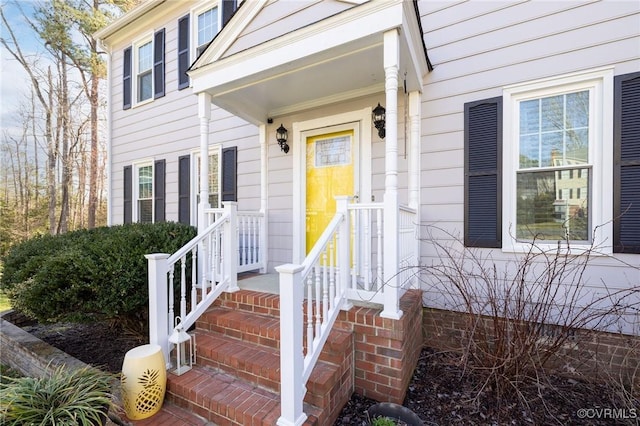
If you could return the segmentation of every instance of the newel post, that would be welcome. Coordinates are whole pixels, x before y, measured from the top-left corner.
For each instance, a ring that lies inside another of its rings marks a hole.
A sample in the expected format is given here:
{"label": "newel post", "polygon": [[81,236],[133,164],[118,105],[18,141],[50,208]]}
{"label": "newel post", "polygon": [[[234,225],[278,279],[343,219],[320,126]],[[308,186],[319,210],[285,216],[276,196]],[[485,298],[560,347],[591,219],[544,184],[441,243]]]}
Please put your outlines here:
{"label": "newel post", "polygon": [[225,262],[224,269],[227,273],[229,278],[228,292],[234,292],[239,290],[237,283],[238,257],[239,256],[238,243],[237,208],[237,202],[228,201],[224,201],[223,206],[226,213],[229,213],[229,222],[224,228],[224,249],[223,253]]}
{"label": "newel post", "polygon": [[170,324],[174,318],[169,318],[168,291],[168,278],[167,280],[168,267],[167,260],[171,255],[162,253],[144,255],[148,262],[148,279],[149,301],[149,340],[150,344],[158,344],[162,349],[165,361],[168,366],[169,360],[169,344],[168,340]]}
{"label": "newel post", "polygon": [[[345,196],[336,196],[336,212],[344,214],[344,219],[340,225],[338,232],[337,262],[338,270],[338,276],[337,297],[344,298],[346,292],[349,287],[351,278],[351,265],[352,253],[350,217],[348,209],[348,204],[351,197]],[[342,310],[350,310],[353,306],[349,301],[345,301],[342,306]]]}
{"label": "newel post", "polygon": [[275,268],[279,274],[280,292],[280,329],[281,343],[280,347],[281,395],[281,414],[277,422],[278,426],[295,426],[302,425],[307,417],[303,410],[303,400],[306,393],[306,385],[302,382],[304,361],[303,348],[303,306],[304,288],[301,275],[303,267],[299,265],[285,264]]}

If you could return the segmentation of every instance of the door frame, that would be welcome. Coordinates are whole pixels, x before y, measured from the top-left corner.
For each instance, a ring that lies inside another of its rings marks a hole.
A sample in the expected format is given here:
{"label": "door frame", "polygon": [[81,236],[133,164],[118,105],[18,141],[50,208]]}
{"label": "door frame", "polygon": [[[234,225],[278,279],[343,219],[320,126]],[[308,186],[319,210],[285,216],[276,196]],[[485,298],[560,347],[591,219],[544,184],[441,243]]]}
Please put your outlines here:
{"label": "door frame", "polygon": [[359,199],[367,203],[371,198],[371,129],[372,123],[371,119],[372,107],[359,110],[293,123],[293,247],[293,263],[298,264],[302,263],[306,255],[306,141],[308,137],[344,130],[354,130],[354,185],[359,188]]}

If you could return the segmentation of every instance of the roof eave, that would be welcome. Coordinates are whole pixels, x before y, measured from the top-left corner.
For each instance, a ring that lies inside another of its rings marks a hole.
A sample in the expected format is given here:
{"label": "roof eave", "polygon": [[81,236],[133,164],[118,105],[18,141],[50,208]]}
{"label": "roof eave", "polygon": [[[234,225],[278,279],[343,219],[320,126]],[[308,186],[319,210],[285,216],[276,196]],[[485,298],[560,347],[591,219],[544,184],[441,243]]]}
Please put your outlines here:
{"label": "roof eave", "polygon": [[93,34],[93,38],[97,40],[105,40],[135,21],[151,11],[165,2],[167,0],[147,0],[105,27],[97,31]]}

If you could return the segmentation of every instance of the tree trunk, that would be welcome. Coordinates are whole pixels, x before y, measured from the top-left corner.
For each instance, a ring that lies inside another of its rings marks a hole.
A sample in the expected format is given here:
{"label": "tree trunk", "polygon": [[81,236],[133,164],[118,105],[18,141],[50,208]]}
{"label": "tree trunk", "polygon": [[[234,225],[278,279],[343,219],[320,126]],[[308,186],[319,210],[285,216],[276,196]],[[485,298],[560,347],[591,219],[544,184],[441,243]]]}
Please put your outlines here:
{"label": "tree trunk", "polygon": [[71,180],[71,172],[70,137],[70,104],[68,94],[68,80],[66,64],[66,55],[61,52],[60,71],[60,83],[59,102],[62,125],[61,135],[62,137],[62,167],[60,213],[58,230],[57,231],[60,235],[68,231],[69,205],[69,192]]}
{"label": "tree trunk", "polygon": [[[96,222],[97,198],[98,174],[98,118],[99,96],[99,78],[97,74],[93,73],[91,77],[90,110],[90,121],[91,131],[90,154],[89,177],[89,191],[88,214],[88,220],[87,225],[89,229],[95,228]],[[91,46],[95,51],[95,41]]]}
{"label": "tree trunk", "polygon": [[[52,130],[52,112],[54,104],[54,92],[50,89],[48,97],[48,110],[46,117],[47,163],[46,176],[47,180],[48,196],[48,208],[49,230],[50,234],[54,235],[57,233],[56,218],[57,197],[56,196],[56,176],[57,152],[57,137],[54,137]],[[48,72],[49,87],[53,88],[53,80],[50,66]]]}

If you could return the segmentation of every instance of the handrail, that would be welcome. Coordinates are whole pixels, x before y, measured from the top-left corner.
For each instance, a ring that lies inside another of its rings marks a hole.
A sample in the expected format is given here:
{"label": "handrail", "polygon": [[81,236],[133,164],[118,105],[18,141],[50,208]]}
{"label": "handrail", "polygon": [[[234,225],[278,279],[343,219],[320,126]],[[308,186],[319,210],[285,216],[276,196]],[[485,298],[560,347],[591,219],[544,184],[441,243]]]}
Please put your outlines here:
{"label": "handrail", "polygon": [[[311,327],[311,322],[313,318],[309,315],[313,307],[310,286],[308,291],[307,304],[308,321],[307,340],[307,351],[304,359],[303,376],[303,383],[307,382],[318,359],[339,312],[344,299],[340,291],[336,292],[335,287],[335,270],[328,272],[332,275],[328,278],[325,270],[324,276],[325,280],[322,292],[322,303],[325,305],[321,307],[320,299],[321,295],[320,282],[315,282],[316,300],[316,321],[315,334]],[[312,270],[318,263],[322,255],[326,253],[327,247],[335,238],[340,226],[344,221],[345,213],[337,212],[312,248],[302,264],[301,278],[303,283],[307,280]],[[325,261],[331,264],[323,267],[335,268],[335,260],[329,259],[325,256]],[[333,290],[327,289],[327,283],[331,279],[333,283]],[[318,311],[322,310],[322,314]]]}
{"label": "handrail", "polygon": [[399,210],[408,213],[413,214],[417,214],[417,209],[411,207],[406,205],[399,205]]}
{"label": "handrail", "polygon": [[182,320],[180,324],[184,329],[190,328],[222,292],[238,291],[237,282],[238,263],[237,214],[236,203],[229,202],[216,220],[172,255],[160,253],[145,255],[149,263],[148,281],[149,289],[149,341],[162,347],[166,361],[170,359],[171,346],[168,339],[175,326],[175,317],[179,316]]}
{"label": "handrail", "polygon": [[310,269],[319,258],[329,241],[330,240],[340,224],[344,219],[344,214],[339,212],[334,215],[334,216],[314,245],[301,264],[303,267],[301,274],[303,278],[309,273]]}
{"label": "handrail", "polygon": [[[301,264],[287,264],[276,267],[280,277],[280,316],[281,414],[277,425],[302,424],[307,417],[302,407],[307,383],[341,309],[349,309],[351,301],[364,300],[384,305],[380,317],[398,319],[403,315],[398,305],[402,290],[396,287],[400,262],[418,255],[417,246],[410,241],[411,232],[416,229],[417,210],[406,206],[397,206],[390,208],[383,203],[348,204],[348,197],[336,197],[337,212]],[[395,224],[390,230],[389,224]]]}
{"label": "handrail", "polygon": [[213,223],[209,226],[201,233],[188,242],[176,252],[167,259],[167,262],[169,266],[173,265],[184,256],[189,253],[192,249],[204,240],[212,232],[218,227],[222,227],[225,222],[229,220],[229,213],[224,213],[220,218],[220,219]]}

